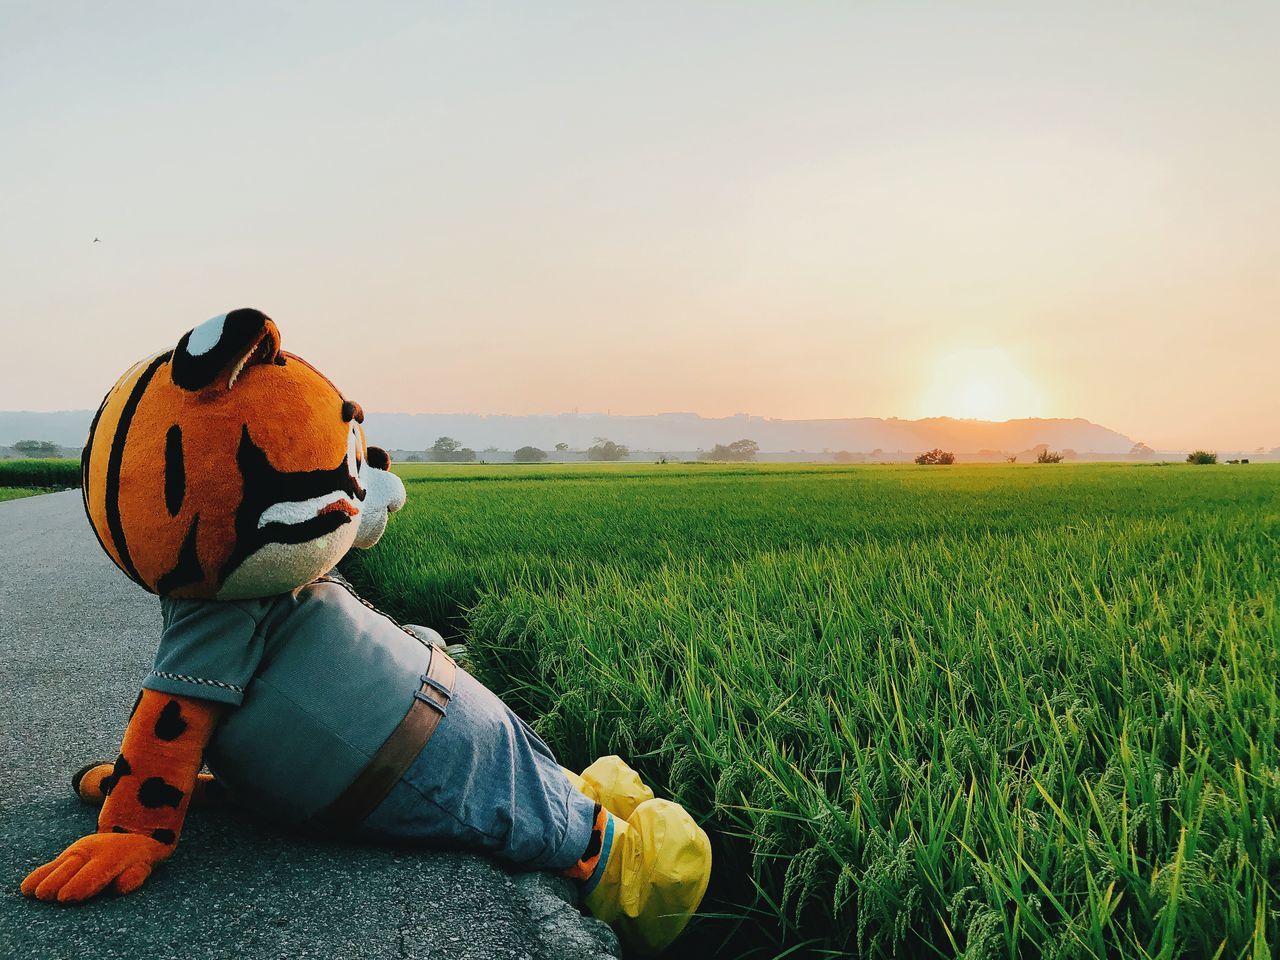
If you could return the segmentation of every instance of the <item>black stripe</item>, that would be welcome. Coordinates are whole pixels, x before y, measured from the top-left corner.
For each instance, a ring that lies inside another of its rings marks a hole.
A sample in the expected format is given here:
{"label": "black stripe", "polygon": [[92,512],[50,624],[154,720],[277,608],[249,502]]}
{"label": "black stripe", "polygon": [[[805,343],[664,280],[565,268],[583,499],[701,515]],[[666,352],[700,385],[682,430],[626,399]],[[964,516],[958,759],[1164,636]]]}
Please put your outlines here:
{"label": "black stripe", "polygon": [[165,496],[166,506],[171,517],[176,517],[181,508],[185,493],[185,475],[181,427],[175,424],[169,430],[166,436],[165,459]]}
{"label": "black stripe", "polygon": [[82,490],[84,494],[87,510],[87,502],[89,482],[89,457],[93,446],[95,434],[102,414],[112,393],[108,392],[99,406],[91,423],[82,456],[81,472],[82,476]]}
{"label": "black stripe", "polygon": [[340,510],[333,510],[296,523],[270,522],[259,529],[264,542],[287,544],[301,544],[332,532],[353,520],[350,515]]}
{"label": "black stripe", "polygon": [[598,856],[602,850],[603,838],[601,828],[597,825],[600,817],[601,805],[597,803],[593,808],[593,815],[592,819],[593,827],[590,833],[587,846],[578,862],[589,861]]}
{"label": "black stripe", "polygon": [[100,419],[113,391],[107,393],[94,416],[81,458],[82,492],[82,503],[91,528],[104,552],[108,552],[102,537],[93,521],[90,510],[89,497],[89,489],[90,461],[96,432]]}
{"label": "black stripe", "polygon": [[197,544],[199,513],[193,520],[179,552],[175,565],[172,569],[157,580],[156,592],[161,595],[167,595],[173,590],[199,582],[204,579],[204,573],[200,565],[197,550]]}
{"label": "black stripe", "polygon": [[159,367],[170,360],[173,352],[167,352],[156,357],[137,380],[122,410],[114,433],[106,477],[105,505],[108,526],[120,558],[120,566],[135,582],[148,589],[138,573],[129,553],[120,515],[119,503],[120,475],[124,451],[132,418],[150,381]]}

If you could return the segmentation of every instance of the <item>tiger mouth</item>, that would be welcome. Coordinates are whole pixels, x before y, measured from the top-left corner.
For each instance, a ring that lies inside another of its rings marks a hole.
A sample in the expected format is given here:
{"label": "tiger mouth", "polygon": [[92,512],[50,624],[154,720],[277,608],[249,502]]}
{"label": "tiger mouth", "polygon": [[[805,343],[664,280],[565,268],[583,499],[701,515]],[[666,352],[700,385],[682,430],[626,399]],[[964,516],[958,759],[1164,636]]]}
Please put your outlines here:
{"label": "tiger mouth", "polygon": [[364,488],[357,488],[357,492],[353,495],[346,490],[333,490],[307,499],[286,501],[271,504],[262,511],[257,520],[257,530],[261,536],[265,531],[277,529],[281,526],[301,526],[322,517],[334,515],[341,520],[338,525],[360,514],[361,508],[352,503],[352,499],[357,498]]}
{"label": "tiger mouth", "polygon": [[339,509],[321,511],[310,519],[295,523],[277,522],[269,522],[259,528],[259,535],[263,543],[301,544],[329,534],[352,521],[353,515]]}
{"label": "tiger mouth", "polygon": [[351,517],[355,516],[361,511],[346,499],[340,498],[329,504],[321,508],[317,512],[317,517],[332,512],[341,512]]}

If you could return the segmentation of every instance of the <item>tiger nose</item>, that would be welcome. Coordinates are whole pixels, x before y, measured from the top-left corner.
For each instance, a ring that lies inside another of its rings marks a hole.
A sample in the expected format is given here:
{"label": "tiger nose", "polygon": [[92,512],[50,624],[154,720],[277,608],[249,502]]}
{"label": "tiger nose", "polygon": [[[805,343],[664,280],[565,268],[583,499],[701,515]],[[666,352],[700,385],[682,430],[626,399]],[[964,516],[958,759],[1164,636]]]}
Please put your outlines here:
{"label": "tiger nose", "polygon": [[387,472],[384,477],[393,482],[393,491],[391,496],[387,503],[387,509],[389,514],[397,512],[404,507],[407,497],[407,492],[401,479],[393,473]]}
{"label": "tiger nose", "polygon": [[382,470],[388,470],[391,463],[390,455],[383,448],[375,446],[368,446],[366,452],[366,461],[371,467]]}

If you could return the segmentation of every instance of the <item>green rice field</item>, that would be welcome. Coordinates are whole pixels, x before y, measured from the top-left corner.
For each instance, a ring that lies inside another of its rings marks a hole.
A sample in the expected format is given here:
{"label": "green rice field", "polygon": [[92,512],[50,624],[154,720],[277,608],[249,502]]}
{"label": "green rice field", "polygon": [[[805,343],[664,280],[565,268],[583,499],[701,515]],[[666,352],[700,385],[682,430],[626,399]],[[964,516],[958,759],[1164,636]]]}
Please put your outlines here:
{"label": "green rice field", "polygon": [[401,466],[410,500],[380,545],[347,569],[368,597],[403,620],[432,624],[466,643],[476,671],[544,735],[566,765],[581,766],[602,753],[621,753],[664,795],[682,802],[711,833],[717,861],[711,889],[679,955],[931,957],[1273,957],[1280,939],[1280,466],[1080,465],[919,466]]}

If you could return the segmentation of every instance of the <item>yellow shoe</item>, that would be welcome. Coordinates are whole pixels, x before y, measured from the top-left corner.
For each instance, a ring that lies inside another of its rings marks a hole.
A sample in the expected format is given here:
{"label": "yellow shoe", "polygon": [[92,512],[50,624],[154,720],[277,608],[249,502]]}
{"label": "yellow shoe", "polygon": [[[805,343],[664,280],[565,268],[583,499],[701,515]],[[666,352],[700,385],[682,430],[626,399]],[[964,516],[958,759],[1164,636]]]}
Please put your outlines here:
{"label": "yellow shoe", "polygon": [[610,755],[596,760],[579,775],[562,767],[573,786],[619,818],[627,820],[640,804],[654,798],[653,792],[640,778],[638,774],[616,755]]}
{"label": "yellow shoe", "polygon": [[676,939],[700,904],[711,875],[711,851],[708,836],[679,804],[659,799],[648,799],[635,807],[628,821],[612,816],[606,828],[599,866],[584,887],[585,904],[593,915],[611,925],[628,951],[643,955],[657,954]]}

